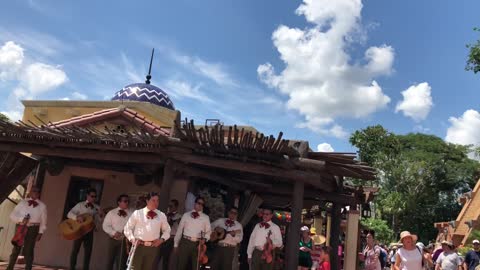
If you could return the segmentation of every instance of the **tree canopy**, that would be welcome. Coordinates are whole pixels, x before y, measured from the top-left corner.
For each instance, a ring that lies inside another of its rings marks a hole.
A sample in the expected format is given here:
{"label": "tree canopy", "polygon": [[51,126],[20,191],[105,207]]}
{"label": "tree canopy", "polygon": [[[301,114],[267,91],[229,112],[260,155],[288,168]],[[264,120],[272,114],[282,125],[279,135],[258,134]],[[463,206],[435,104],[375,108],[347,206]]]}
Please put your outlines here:
{"label": "tree canopy", "polygon": [[381,188],[374,204],[377,217],[384,219],[397,235],[402,230],[407,230],[417,233],[424,242],[435,238],[437,231],[432,225],[436,222],[454,220],[460,211],[460,206],[457,202],[457,197],[474,186],[480,167],[478,162],[467,157],[471,150],[467,147],[448,143],[436,136],[416,133],[418,134],[397,135],[378,125],[355,131],[350,138],[351,144],[357,147],[360,159],[378,170],[378,178],[372,184]]}
{"label": "tree canopy", "polygon": [[[472,71],[475,73],[480,72],[480,39],[475,42],[476,43],[468,44],[467,45],[468,50],[469,48],[469,52],[466,67],[465,69],[468,71]],[[474,31],[476,31],[480,33],[480,28],[474,28]]]}
{"label": "tree canopy", "polygon": [[1,113],[0,114],[0,120],[7,121],[9,121],[9,118],[5,115]]}

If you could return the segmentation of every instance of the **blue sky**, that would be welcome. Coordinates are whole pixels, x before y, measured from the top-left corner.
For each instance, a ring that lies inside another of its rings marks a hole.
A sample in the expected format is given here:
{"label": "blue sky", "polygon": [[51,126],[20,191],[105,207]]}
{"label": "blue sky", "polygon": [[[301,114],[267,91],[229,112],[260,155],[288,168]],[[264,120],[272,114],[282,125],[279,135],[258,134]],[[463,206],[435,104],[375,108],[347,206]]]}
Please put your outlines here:
{"label": "blue sky", "polygon": [[23,111],[19,99],[73,99],[106,100],[125,85],[144,80],[151,48],[156,48],[152,83],[168,92],[183,117],[193,118],[199,124],[208,118],[217,118],[226,124],[250,124],[266,134],[285,133],[287,138],[308,140],[315,151],[318,144],[327,143],[337,151],[352,151],[347,138],[352,131],[379,123],[395,133],[421,132],[432,133],[451,142],[478,145],[480,136],[480,114],[477,107],[480,76],[464,70],[467,51],[465,45],[479,38],[471,28],[480,25],[480,2],[474,0],[454,1],[414,0],[392,1],[379,0],[229,1],[50,1],[6,1],[0,10],[0,110],[17,119]]}

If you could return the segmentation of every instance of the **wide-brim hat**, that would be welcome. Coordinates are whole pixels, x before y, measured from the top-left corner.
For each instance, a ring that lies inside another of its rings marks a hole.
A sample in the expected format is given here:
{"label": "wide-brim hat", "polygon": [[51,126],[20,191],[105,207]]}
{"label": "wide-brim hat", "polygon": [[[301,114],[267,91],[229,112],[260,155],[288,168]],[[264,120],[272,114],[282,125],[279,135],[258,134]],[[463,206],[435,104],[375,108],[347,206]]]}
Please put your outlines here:
{"label": "wide-brim hat", "polygon": [[322,235],[314,235],[312,238],[314,246],[315,245],[321,245],[325,243],[326,241],[326,237]]}
{"label": "wide-brim hat", "polygon": [[401,232],[400,236],[400,240],[399,242],[403,243],[403,239],[407,237],[411,237],[414,243],[415,242],[419,239],[418,238],[417,235],[413,234],[412,234],[408,231],[404,231],[402,232]]}
{"label": "wide-brim hat", "polygon": [[451,241],[447,241],[445,240],[441,242],[441,245],[446,245],[450,247],[454,247],[453,243]]}
{"label": "wide-brim hat", "polygon": [[316,228],[315,227],[311,227],[310,230],[310,234],[312,235],[316,235]]}

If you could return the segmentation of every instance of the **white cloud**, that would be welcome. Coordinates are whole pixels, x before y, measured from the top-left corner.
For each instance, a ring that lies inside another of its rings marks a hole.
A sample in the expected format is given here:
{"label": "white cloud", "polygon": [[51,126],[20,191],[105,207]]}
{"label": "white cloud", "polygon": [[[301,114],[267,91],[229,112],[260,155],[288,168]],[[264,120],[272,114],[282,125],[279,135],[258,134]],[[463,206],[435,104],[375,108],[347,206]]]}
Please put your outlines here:
{"label": "white cloud", "polygon": [[402,92],[403,100],[398,103],[395,111],[397,112],[401,111],[404,115],[411,118],[417,122],[426,119],[433,105],[431,93],[431,88],[427,82],[424,82],[419,84],[410,86],[410,87]]}
{"label": "white cloud", "polygon": [[455,117],[450,117],[448,121],[452,124],[447,130],[447,134],[445,140],[452,143],[466,145],[470,145],[480,146],[480,113],[475,110],[471,109],[464,112],[463,115],[457,118]]}
{"label": "white cloud", "polygon": [[52,90],[58,87],[68,81],[68,77],[61,67],[57,67],[43,63],[34,61],[25,56],[23,47],[12,41],[7,41],[0,49],[0,79],[9,81],[16,86],[7,98],[4,104],[5,108],[4,113],[14,120],[18,120],[22,114],[23,106],[20,102],[21,99],[34,99],[38,95]]}
{"label": "white cloud", "polygon": [[326,143],[322,143],[317,146],[317,151],[320,152],[334,152],[334,150],[332,146],[330,144]]}
{"label": "white cloud", "polygon": [[29,91],[33,94],[39,94],[53,89],[63,84],[69,80],[65,72],[61,69],[47,64],[39,63],[34,63],[26,67],[21,81]]}
{"label": "white cloud", "polygon": [[14,79],[17,73],[20,69],[23,63],[24,57],[24,51],[22,47],[18,45],[11,41],[7,41],[0,49],[0,80],[5,81],[5,80]]}
{"label": "white cloud", "polygon": [[347,52],[346,48],[356,40],[356,33],[361,32],[361,16],[362,4],[360,0],[305,0],[295,12],[300,15],[304,15],[307,21],[314,26],[305,29],[291,28],[283,25],[278,27],[271,37],[286,67],[280,73],[276,73],[273,66],[269,63],[258,66],[257,70],[260,80],[270,87],[276,88],[282,93],[288,95],[289,99],[287,104],[288,108],[296,110],[305,117],[306,123],[300,124],[322,134],[329,134],[335,136],[345,136],[345,131],[334,121],[338,117],[351,117],[358,118],[367,116],[385,107],[390,102],[390,98],[383,93],[380,85],[373,79],[377,76],[386,75],[393,73],[394,49],[386,45],[367,48],[364,57],[365,64],[361,64],[353,59]]}
{"label": "white cloud", "polygon": [[166,82],[167,92],[170,95],[177,98],[181,98],[184,97],[198,100],[204,102],[213,102],[213,100],[212,100],[201,91],[200,90],[200,85],[193,86],[187,82],[176,80],[170,80]]}
{"label": "white cloud", "polygon": [[88,98],[89,97],[85,94],[83,94],[79,92],[73,92],[72,95],[71,95],[74,100],[87,100]]}

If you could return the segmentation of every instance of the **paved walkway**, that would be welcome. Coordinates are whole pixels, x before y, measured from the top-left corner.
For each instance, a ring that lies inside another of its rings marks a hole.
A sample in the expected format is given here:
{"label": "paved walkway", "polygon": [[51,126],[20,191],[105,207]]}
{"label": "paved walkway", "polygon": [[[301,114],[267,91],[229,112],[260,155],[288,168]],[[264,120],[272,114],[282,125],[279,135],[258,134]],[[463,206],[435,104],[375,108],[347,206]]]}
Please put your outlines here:
{"label": "paved walkway", "polygon": [[[50,268],[48,267],[35,265],[32,270],[65,270],[62,268]],[[25,265],[23,264],[17,264],[14,269],[17,270],[23,270],[25,269]],[[0,262],[0,270],[5,270],[8,264],[9,263],[4,262]]]}

